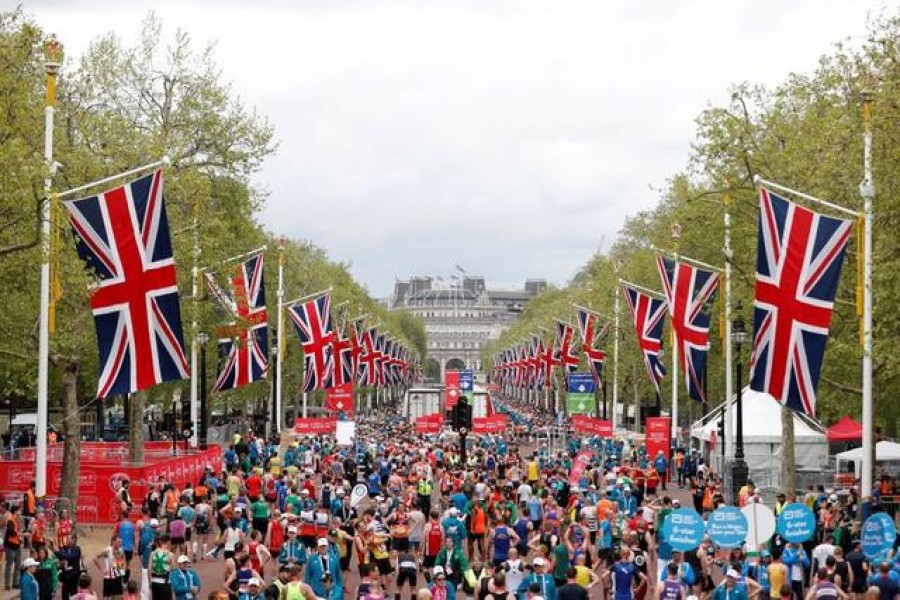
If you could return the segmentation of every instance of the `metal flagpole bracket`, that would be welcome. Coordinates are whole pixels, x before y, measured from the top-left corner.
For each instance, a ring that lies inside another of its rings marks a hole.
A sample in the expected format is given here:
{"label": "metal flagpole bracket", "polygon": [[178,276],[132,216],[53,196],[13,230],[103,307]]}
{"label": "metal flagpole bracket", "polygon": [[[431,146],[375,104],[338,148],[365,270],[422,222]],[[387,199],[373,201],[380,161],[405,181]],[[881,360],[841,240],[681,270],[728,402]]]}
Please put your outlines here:
{"label": "metal flagpole bracket", "polygon": [[698,267],[720,272],[724,271],[724,267],[720,267],[695,259],[686,256],[673,251],[670,251],[663,249],[651,244],[649,249],[674,259],[675,260],[688,263]]}
{"label": "metal flagpole bracket", "polygon": [[631,282],[620,277],[618,281],[621,285],[625,285],[652,296],[662,300],[666,301],[665,296],[661,292],[655,291]]}
{"label": "metal flagpole bracket", "polygon": [[63,191],[55,194],[59,198],[61,198],[77,194],[94,187],[99,186],[118,180],[123,179],[142,172],[158,168],[167,164],[165,158],[151,163],[114,175]]}
{"label": "metal flagpole bracket", "polygon": [[293,300],[281,303],[281,307],[289,307],[308,299],[314,298],[333,291],[332,287],[327,288],[327,289],[314,293],[302,296]]}
{"label": "metal flagpole bracket", "polygon": [[814,196],[805,193],[762,178],[757,174],[754,178],[754,183],[759,187],[765,187],[784,192],[841,213],[856,218],[860,217],[862,213],[828,201],[823,200]]}

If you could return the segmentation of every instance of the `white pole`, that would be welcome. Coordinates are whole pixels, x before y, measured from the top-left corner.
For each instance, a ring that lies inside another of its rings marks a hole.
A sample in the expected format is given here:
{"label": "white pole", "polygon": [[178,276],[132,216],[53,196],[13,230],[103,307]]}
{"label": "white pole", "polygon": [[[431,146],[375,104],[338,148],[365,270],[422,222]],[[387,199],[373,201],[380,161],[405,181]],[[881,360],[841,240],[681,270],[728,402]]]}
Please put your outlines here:
{"label": "white pole", "polygon": [[49,398],[48,393],[49,369],[49,321],[50,285],[51,195],[52,176],[55,170],[53,158],[53,135],[56,95],[56,77],[62,58],[62,47],[52,36],[45,45],[46,88],[44,122],[44,157],[46,162],[47,174],[44,181],[44,200],[42,204],[41,225],[42,259],[40,275],[39,361],[38,370],[36,441],[35,493],[38,498],[46,497],[47,490],[47,447]]}
{"label": "white pole", "polygon": [[276,371],[275,408],[277,419],[275,426],[275,431],[280,434],[282,427],[283,416],[282,407],[283,363],[283,354],[282,349],[284,348],[283,313],[284,309],[282,305],[284,294],[284,242],[280,239],[278,249],[278,277],[277,296],[278,304],[276,338],[277,347],[276,358]]}
{"label": "white pole", "polygon": [[619,355],[619,317],[620,309],[619,305],[620,291],[620,286],[617,284],[615,288],[614,303],[614,357],[613,374],[612,397],[612,408],[611,421],[613,432],[615,432],[617,421],[618,399]]}
{"label": "white pole", "polygon": [[731,400],[734,392],[733,385],[732,324],[731,308],[732,304],[732,293],[731,288],[733,255],[731,245],[731,232],[730,197],[726,196],[724,200],[724,252],[726,261],[724,274],[725,284],[725,317],[724,338],[726,367],[725,372],[725,406],[724,410],[725,428],[725,440],[720,440],[720,443],[725,444],[724,451],[727,457],[729,447],[733,447],[734,428],[732,423],[731,414],[732,409]]}
{"label": "white pole", "polygon": [[870,500],[873,488],[873,362],[872,298],[873,294],[873,267],[872,248],[873,226],[873,201],[875,194],[872,170],[872,135],[871,118],[872,92],[868,91],[864,94],[863,113],[865,130],[864,137],[864,179],[860,185],[860,193],[864,200],[864,277],[863,300],[863,392],[862,403],[863,437],[862,442],[863,448],[861,488],[860,493],[865,505]]}
{"label": "white pole", "polygon": [[[191,326],[191,360],[190,403],[190,416],[192,427],[192,435],[190,439],[190,445],[195,448],[198,446],[199,424],[198,397],[198,357],[197,330],[198,326],[197,319],[197,298],[198,292],[197,285],[198,271],[196,259],[199,252],[199,248],[195,243],[194,252],[195,259],[192,269],[192,288],[193,318]],[[194,224],[194,229],[196,232],[197,221],[195,217]]]}
{"label": "white pole", "polygon": [[678,373],[678,360],[679,352],[678,348],[677,337],[674,331],[672,333],[672,369],[671,410],[671,437],[673,441],[678,441],[678,384],[679,380]]}

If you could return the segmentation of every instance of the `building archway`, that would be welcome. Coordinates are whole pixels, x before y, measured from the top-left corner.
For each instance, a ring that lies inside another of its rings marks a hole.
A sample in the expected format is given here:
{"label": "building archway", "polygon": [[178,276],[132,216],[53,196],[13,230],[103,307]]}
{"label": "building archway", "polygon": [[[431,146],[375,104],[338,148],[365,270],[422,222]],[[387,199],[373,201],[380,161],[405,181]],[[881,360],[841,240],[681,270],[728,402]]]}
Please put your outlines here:
{"label": "building archway", "polygon": [[446,362],[445,371],[450,370],[464,370],[467,368],[464,360],[457,358],[451,358]]}

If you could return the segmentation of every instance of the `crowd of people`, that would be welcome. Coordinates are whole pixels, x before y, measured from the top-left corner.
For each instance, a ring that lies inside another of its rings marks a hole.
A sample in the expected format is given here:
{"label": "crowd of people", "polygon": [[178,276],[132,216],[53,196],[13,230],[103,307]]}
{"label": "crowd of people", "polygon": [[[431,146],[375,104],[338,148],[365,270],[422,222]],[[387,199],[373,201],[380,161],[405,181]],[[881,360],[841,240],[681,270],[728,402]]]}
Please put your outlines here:
{"label": "crowd of people", "polygon": [[[202,595],[221,600],[455,599],[500,600],[689,600],[831,600],[850,596],[895,599],[900,589],[900,557],[872,565],[863,554],[858,538],[858,497],[811,489],[804,496],[778,495],[775,512],[791,502],[805,502],[818,518],[817,535],[805,544],[788,543],[777,535],[760,548],[721,549],[706,537],[695,550],[679,551],[669,546],[661,529],[665,517],[685,503],[706,515],[725,503],[719,477],[694,453],[680,449],[650,457],[643,446],[624,441],[573,436],[555,448],[521,435],[469,435],[465,458],[455,435],[422,436],[400,418],[385,413],[357,420],[356,446],[337,446],[332,436],[304,437],[284,446],[248,431],[237,435],[223,451],[223,471],[210,469],[197,481],[156,481],[138,503],[125,483],[119,493],[123,515],[113,527],[108,546],[95,556],[83,556],[70,516],[62,514],[53,533],[31,493],[23,507],[11,507],[2,517],[5,589],[18,588],[22,600],[75,599],[194,600]],[[507,399],[501,406],[512,414],[511,426],[527,432],[549,418]],[[571,479],[575,454],[591,449],[592,461],[576,482]],[[741,491],[738,504],[763,501],[751,482]],[[216,565],[201,581],[197,564]]]}

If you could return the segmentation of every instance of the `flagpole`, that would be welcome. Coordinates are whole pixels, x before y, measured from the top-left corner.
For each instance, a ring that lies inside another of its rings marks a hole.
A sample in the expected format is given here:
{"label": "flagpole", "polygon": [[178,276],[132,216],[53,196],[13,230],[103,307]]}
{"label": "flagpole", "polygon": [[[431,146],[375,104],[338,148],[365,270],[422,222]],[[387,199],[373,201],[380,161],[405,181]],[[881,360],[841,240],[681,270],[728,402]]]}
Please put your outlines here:
{"label": "flagpole", "polygon": [[278,272],[277,295],[278,308],[277,315],[276,344],[277,342],[276,363],[275,402],[276,420],[275,431],[280,434],[281,432],[283,419],[282,404],[283,358],[284,338],[283,325],[284,309],[283,305],[284,289],[284,261],[285,241],[282,237],[278,239]]}
{"label": "flagpole", "polygon": [[672,343],[672,370],[671,411],[671,439],[677,442],[678,438],[678,371],[678,361],[679,351],[674,328],[671,333]]}
{"label": "flagpole", "polygon": [[190,417],[192,434],[189,442],[193,448],[198,446],[199,425],[198,418],[198,346],[197,342],[198,326],[198,279],[199,275],[198,262],[200,254],[198,226],[199,202],[195,200],[192,209],[193,217],[192,224],[193,246],[193,262],[191,272],[192,283],[191,287],[192,311],[190,361],[191,366],[190,395]]}
{"label": "flagpole", "polygon": [[168,156],[164,156],[161,160],[150,163],[98,180],[87,183],[55,194],[55,198],[61,198],[77,194],[98,186],[135,175],[142,172],[154,169],[170,164],[170,160]]}
{"label": "flagpole", "polygon": [[627,286],[651,296],[661,300],[666,301],[665,297],[662,293],[633,283],[624,279],[619,278],[619,283]]}
{"label": "flagpole", "polygon": [[870,504],[873,487],[873,457],[874,453],[873,424],[873,339],[872,316],[873,274],[872,240],[873,234],[873,201],[876,192],[873,180],[872,165],[872,107],[874,92],[867,88],[863,93],[864,157],[864,178],[860,185],[859,190],[864,202],[864,225],[863,229],[864,243],[863,330],[862,416],[863,424],[863,444],[862,473],[860,494],[862,498],[862,516],[866,519]]}
{"label": "flagpole", "polygon": [[723,199],[724,209],[724,240],[725,268],[724,272],[725,286],[725,314],[724,335],[725,357],[725,388],[726,388],[724,409],[725,439],[721,440],[723,456],[727,456],[728,444],[733,444],[733,426],[731,418],[733,387],[733,370],[732,321],[731,315],[732,303],[732,270],[733,254],[731,246],[731,216],[730,212],[731,198],[727,194]]}
{"label": "flagpole", "polygon": [[305,300],[311,299],[330,292],[334,289],[330,287],[326,289],[315,293],[314,293],[299,297],[293,300],[281,303],[282,306],[288,307],[296,304]]}
{"label": "flagpole", "polygon": [[55,171],[55,165],[53,159],[53,134],[56,98],[56,77],[62,61],[62,46],[56,39],[54,35],[44,43],[46,82],[44,133],[44,156],[46,163],[47,174],[44,180],[44,197],[41,209],[41,230],[42,258],[40,274],[40,285],[39,353],[37,403],[36,440],[35,495],[39,498],[45,497],[47,492],[47,448],[49,397],[48,392],[49,370],[49,312],[50,290],[50,251],[51,227],[50,214],[52,177]]}
{"label": "flagpole", "polygon": [[611,420],[613,432],[615,434],[617,419],[618,397],[619,359],[619,338],[620,334],[619,330],[620,296],[620,286],[615,286],[614,303],[614,353],[612,401],[612,409]]}

